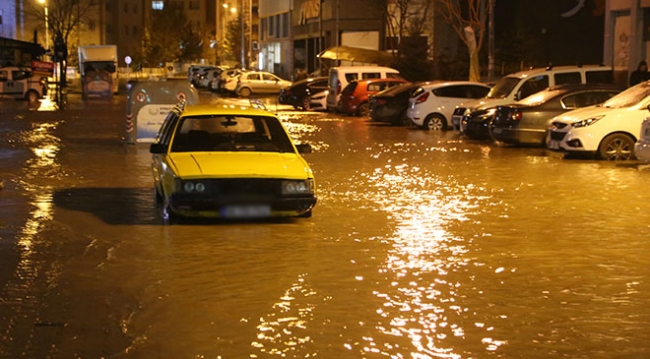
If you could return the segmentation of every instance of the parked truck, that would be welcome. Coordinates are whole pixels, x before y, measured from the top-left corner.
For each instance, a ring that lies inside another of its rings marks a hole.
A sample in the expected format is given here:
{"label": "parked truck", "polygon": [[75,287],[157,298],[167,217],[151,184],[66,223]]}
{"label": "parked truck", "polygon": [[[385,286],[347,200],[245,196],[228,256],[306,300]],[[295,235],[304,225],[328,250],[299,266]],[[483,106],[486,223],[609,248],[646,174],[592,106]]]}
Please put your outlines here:
{"label": "parked truck", "polygon": [[118,92],[118,74],[117,70],[118,64],[117,45],[93,45],[91,46],[79,46],[79,71],[81,79],[82,91],[83,97],[96,96],[101,96],[107,93],[109,94]]}

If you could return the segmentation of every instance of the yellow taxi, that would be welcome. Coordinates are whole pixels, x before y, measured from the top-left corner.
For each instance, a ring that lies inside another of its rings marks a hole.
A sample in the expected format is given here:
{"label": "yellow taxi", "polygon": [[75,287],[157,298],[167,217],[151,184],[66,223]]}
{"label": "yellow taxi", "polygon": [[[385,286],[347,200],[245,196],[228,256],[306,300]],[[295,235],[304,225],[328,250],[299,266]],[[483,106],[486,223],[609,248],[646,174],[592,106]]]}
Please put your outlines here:
{"label": "yellow taxi", "polygon": [[150,147],[156,204],[162,207],[163,222],[170,224],[184,217],[200,217],[234,219],[278,217],[311,217],[312,209],[316,203],[314,175],[308,164],[300,154],[310,152],[309,144],[295,145],[277,116],[258,107],[227,104],[212,105],[176,106],[167,116],[161,127],[154,143]]}

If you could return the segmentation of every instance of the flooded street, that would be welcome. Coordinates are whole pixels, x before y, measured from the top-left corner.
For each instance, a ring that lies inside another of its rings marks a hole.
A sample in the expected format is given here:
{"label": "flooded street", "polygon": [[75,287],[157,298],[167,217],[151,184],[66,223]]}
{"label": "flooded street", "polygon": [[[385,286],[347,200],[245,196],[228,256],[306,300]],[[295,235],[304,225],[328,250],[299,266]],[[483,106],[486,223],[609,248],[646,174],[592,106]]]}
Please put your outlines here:
{"label": "flooded street", "polygon": [[[107,102],[85,103],[71,96],[69,109],[60,111],[28,110],[23,102],[0,101],[0,214],[0,358],[9,358],[453,358],[650,358],[650,233],[650,172],[633,163],[619,164],[588,160],[564,160],[541,149],[500,147],[492,143],[465,141],[452,132],[432,132],[370,123],[364,118],[276,108],[296,142],[309,142],[315,151],[304,156],[316,174],[318,202],[310,219],[248,223],[191,222],[166,227],[154,205],[148,145],[124,145],[125,125],[124,95]],[[205,93],[201,101],[214,100]]]}

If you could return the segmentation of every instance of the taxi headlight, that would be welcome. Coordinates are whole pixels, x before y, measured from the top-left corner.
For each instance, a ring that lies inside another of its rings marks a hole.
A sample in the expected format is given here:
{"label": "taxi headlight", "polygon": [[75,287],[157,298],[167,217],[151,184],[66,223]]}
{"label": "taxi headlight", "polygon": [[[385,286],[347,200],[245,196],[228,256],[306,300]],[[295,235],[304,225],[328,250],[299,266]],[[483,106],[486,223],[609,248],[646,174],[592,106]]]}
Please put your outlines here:
{"label": "taxi headlight", "polygon": [[599,117],[594,117],[587,119],[586,119],[572,123],[571,126],[574,128],[586,127],[591,125],[598,121],[599,120],[605,116],[597,116]]}
{"label": "taxi headlight", "polygon": [[282,195],[293,194],[309,194],[313,193],[314,189],[313,179],[306,180],[299,181],[291,180],[286,180],[282,182]]}
{"label": "taxi headlight", "polygon": [[202,193],[206,191],[206,187],[205,183],[198,181],[183,181],[179,180],[176,184],[176,188],[181,190],[182,192],[189,193]]}

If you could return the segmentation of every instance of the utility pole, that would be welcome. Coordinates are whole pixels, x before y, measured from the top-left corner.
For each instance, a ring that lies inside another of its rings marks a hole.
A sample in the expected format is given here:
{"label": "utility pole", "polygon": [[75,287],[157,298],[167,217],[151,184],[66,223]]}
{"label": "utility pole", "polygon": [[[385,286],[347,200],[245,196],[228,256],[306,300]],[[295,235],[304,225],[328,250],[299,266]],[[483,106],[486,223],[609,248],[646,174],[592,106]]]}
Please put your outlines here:
{"label": "utility pole", "polygon": [[244,0],[240,0],[240,4],[239,9],[240,7],[239,17],[241,29],[241,60],[240,58],[241,64],[241,69],[246,69],[245,52],[246,43],[245,38],[245,30],[244,7]]}

